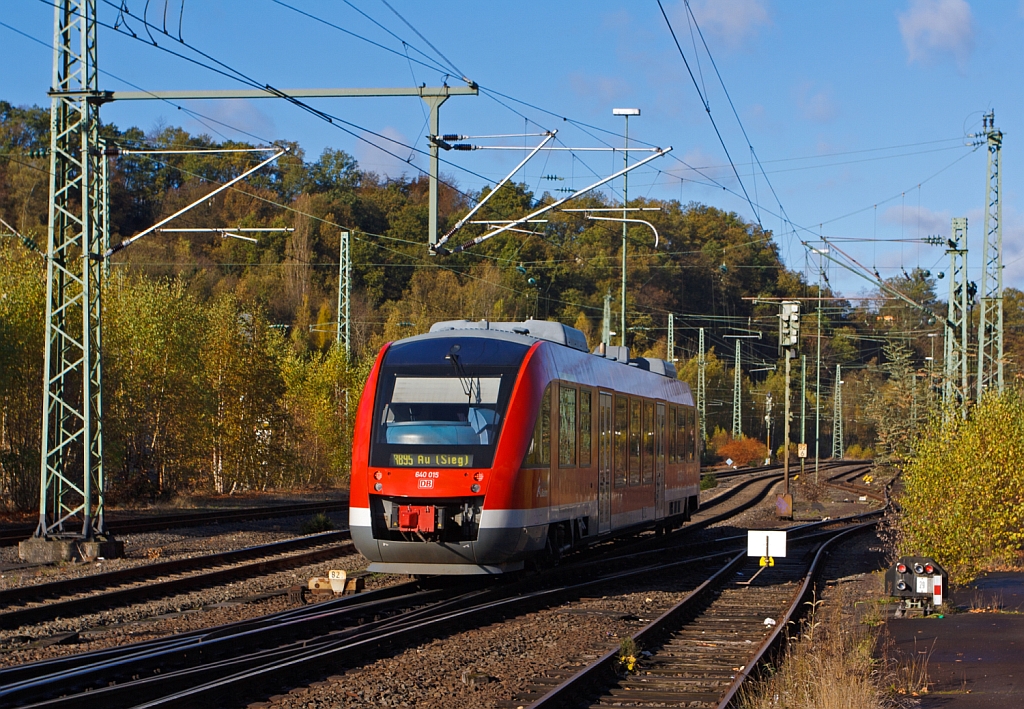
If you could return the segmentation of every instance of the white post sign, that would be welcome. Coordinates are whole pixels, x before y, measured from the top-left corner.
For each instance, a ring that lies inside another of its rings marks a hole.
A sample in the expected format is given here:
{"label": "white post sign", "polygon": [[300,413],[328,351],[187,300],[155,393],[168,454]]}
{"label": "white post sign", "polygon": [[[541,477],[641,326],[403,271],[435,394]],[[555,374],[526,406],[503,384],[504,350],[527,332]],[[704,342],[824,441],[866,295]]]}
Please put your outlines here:
{"label": "white post sign", "polygon": [[783,531],[748,530],[748,545],[747,556],[761,557],[761,566],[774,566],[774,557],[785,558],[787,533]]}

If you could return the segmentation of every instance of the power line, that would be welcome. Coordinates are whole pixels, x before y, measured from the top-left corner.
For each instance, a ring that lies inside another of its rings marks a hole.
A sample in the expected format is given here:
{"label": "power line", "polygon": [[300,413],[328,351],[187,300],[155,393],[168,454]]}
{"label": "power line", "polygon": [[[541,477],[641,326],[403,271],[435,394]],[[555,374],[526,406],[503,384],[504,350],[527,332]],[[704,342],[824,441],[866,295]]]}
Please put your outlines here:
{"label": "power line", "polygon": [[758,226],[763,229],[758,211],[750,197],[742,180],[711,112],[710,106],[693,73],[682,49],[675,32],[662,4],[661,0],[657,0],[660,9],[674,42],[703,105],[738,182],[758,222]]}

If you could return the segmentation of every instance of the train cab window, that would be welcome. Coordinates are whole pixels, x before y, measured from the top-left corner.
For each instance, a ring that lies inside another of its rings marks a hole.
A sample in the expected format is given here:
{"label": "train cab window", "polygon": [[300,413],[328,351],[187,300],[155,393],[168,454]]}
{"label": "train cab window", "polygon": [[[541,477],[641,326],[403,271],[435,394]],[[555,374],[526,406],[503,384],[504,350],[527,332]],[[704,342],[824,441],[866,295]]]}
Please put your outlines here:
{"label": "train cab window", "polygon": [[374,399],[373,432],[371,438],[370,463],[375,466],[447,468],[456,467],[491,468],[509,399],[523,359],[530,347],[519,343],[467,336],[440,337],[395,344],[388,348],[382,362]]}
{"label": "train cab window", "polygon": [[622,487],[628,484],[628,456],[629,452],[628,439],[628,425],[629,421],[628,406],[628,400],[624,397],[615,396],[614,432],[614,487]]}
{"label": "train cab window", "polygon": [[629,432],[629,486],[638,485],[641,481],[641,462],[643,443],[642,412],[642,401],[638,399],[630,399]]}
{"label": "train cab window", "polygon": [[654,461],[656,449],[654,412],[655,412],[654,402],[643,401],[643,440],[642,463],[642,484],[648,484],[653,482],[654,472]]}
{"label": "train cab window", "polygon": [[559,385],[559,467],[572,467],[576,465],[577,421],[577,393],[575,389]]}
{"label": "train cab window", "polygon": [[545,390],[541,402],[540,410],[536,419],[534,431],[524,463],[524,467],[550,466],[551,432],[551,389],[550,384]]}
{"label": "train cab window", "polygon": [[579,423],[579,447],[578,462],[580,467],[590,467],[592,459],[592,390],[581,388],[579,392],[579,409],[578,413]]}

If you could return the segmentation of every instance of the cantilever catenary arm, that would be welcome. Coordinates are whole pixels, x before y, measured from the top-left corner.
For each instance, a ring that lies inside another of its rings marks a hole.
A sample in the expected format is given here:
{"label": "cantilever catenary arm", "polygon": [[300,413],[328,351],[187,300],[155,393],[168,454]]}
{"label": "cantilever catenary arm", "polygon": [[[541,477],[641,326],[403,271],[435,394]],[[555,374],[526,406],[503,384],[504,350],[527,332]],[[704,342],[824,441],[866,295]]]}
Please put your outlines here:
{"label": "cantilever catenary arm", "polygon": [[630,218],[600,217],[599,216],[587,215],[587,219],[591,220],[633,223],[638,223],[646,225],[652,229],[655,237],[655,248],[657,248],[659,244],[659,235],[653,224],[648,221],[640,219]]}
{"label": "cantilever catenary arm", "polygon": [[482,206],[532,158],[549,142],[556,136],[557,130],[547,133],[541,143],[537,146],[504,178],[481,200],[451,229],[438,240],[436,247],[442,247],[450,238],[453,235],[463,227]]}
{"label": "cantilever catenary arm", "polygon": [[670,146],[653,154],[642,160],[596,182],[562,199],[556,201],[526,216],[511,222],[455,248],[450,251],[442,248],[435,248],[435,252],[439,254],[458,253],[506,231],[519,226],[540,215],[557,208],[565,203],[623,175],[630,171],[666,154],[672,150]]}
{"label": "cantilever catenary arm", "polygon": [[228,188],[289,152],[287,148],[282,148],[271,157],[237,176],[206,195],[150,227],[130,238],[123,241],[119,244],[110,248],[102,254],[102,258],[108,258],[115,253],[125,248],[144,236],[155,231],[169,222]]}
{"label": "cantilever catenary arm", "polygon": [[[833,257],[827,252],[815,249],[806,242],[802,241],[803,245],[810,250],[821,255],[852,273],[861,277],[876,286],[882,291],[886,292],[905,302],[911,306],[938,320],[946,321],[946,318],[937,316],[931,309],[915,301],[897,289],[876,278],[855,269],[840,260]],[[848,254],[840,249],[832,242],[822,236],[822,241],[864,270],[868,270]]]}

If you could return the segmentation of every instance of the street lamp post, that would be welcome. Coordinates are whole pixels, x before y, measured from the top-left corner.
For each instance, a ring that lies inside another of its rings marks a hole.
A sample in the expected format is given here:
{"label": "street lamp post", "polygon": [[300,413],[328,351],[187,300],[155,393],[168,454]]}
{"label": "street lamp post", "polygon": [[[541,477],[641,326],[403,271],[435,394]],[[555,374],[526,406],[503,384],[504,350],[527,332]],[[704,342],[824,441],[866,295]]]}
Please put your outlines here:
{"label": "street lamp post", "polygon": [[[627,248],[627,224],[624,220],[622,228],[622,269],[621,292],[620,335],[621,346],[626,347],[626,314],[627,294],[626,290],[627,268],[626,256]],[[624,167],[628,167],[628,120],[630,116],[640,116],[640,108],[613,108],[613,115],[625,117],[625,134]],[[623,219],[627,219],[628,193],[628,173],[623,175],[624,184],[623,189]]]}

